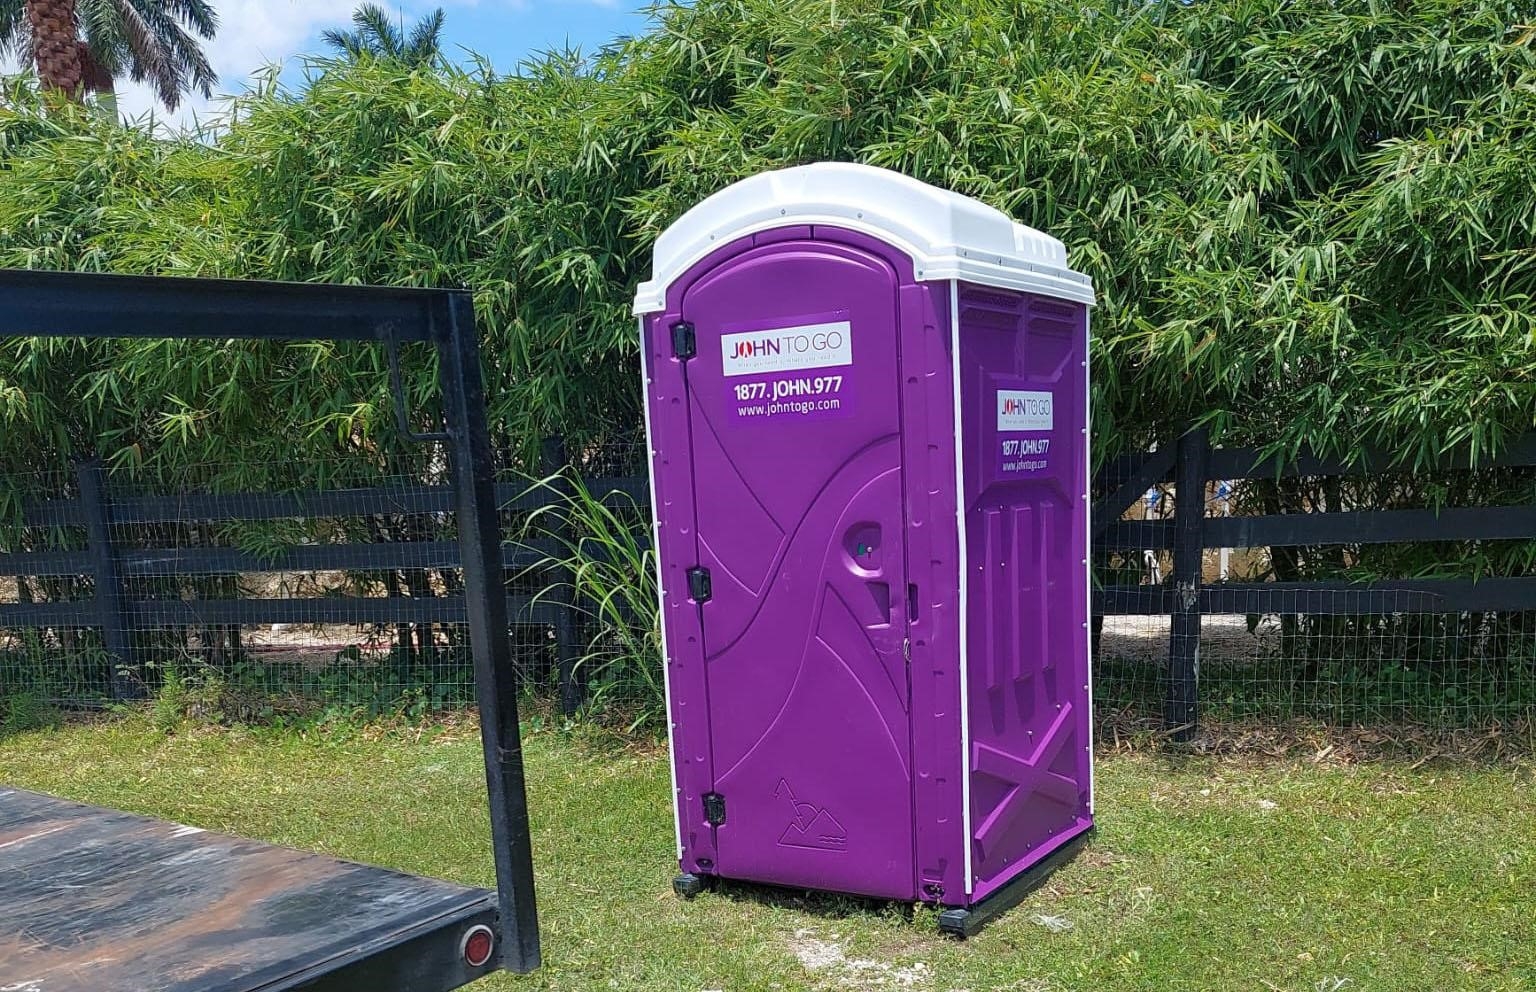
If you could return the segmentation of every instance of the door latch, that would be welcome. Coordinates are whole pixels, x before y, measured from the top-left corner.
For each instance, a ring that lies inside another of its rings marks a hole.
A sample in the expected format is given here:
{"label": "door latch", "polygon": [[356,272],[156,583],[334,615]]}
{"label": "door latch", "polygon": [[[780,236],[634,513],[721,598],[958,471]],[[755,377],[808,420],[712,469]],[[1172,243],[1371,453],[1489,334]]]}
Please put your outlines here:
{"label": "door latch", "polygon": [[697,345],[696,332],[693,324],[684,320],[671,325],[673,355],[680,360],[685,361],[695,356]]}
{"label": "door latch", "polygon": [[712,581],[710,572],[707,568],[696,566],[687,570],[687,578],[690,597],[696,602],[702,604],[708,602],[712,596]]}

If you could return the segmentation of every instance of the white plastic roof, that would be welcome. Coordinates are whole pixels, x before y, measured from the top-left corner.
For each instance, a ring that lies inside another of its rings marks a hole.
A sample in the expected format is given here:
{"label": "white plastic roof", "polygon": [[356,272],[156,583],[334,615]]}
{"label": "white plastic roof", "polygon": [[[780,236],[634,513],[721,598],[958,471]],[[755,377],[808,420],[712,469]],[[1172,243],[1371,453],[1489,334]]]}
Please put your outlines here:
{"label": "white plastic roof", "polygon": [[667,287],[710,251],[737,238],[766,229],[789,225],[830,224],[867,234],[898,247],[912,258],[919,281],[955,280],[1030,292],[1091,305],[1095,300],[1090,278],[1069,268],[1064,245],[1054,237],[1016,222],[991,206],[886,169],[848,163],[818,163],[759,174],[726,187],[697,204],[660,235],[655,246],[652,279],[639,285],[634,306],[636,315],[663,310]]}

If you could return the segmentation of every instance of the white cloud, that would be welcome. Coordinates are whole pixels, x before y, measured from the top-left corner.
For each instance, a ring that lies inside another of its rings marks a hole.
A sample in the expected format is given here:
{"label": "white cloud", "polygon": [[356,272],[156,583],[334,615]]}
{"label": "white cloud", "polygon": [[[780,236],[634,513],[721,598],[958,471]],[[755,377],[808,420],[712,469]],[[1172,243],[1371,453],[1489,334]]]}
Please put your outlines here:
{"label": "white cloud", "polygon": [[[243,92],[250,84],[252,75],[267,66],[287,62],[298,54],[323,50],[317,39],[325,29],[350,26],[351,13],[361,0],[220,0],[215,4],[221,22],[216,37],[204,47],[219,79],[212,101],[197,95],[186,98],[174,114],[166,114],[149,88],[123,79],[118,86],[119,111],[127,118],[138,118],[153,111],[156,119],[174,127],[191,125],[195,120],[206,119],[218,112],[223,96]],[[498,5],[521,10],[528,0],[413,0],[409,3],[379,3],[408,23],[434,7]],[[0,71],[14,71],[14,65],[2,65]]]}
{"label": "white cloud", "polygon": [[185,100],[175,113],[168,116],[147,87],[126,81],[119,85],[119,108],[125,117],[136,118],[151,111],[171,124],[188,125],[198,118],[206,118],[217,108],[220,94],[240,93],[248,84],[252,74],[271,64],[282,63],[304,49],[307,43],[322,30],[347,23],[357,0],[223,0],[216,5],[221,22],[216,37],[205,47],[210,61],[220,80],[212,102],[196,95]]}

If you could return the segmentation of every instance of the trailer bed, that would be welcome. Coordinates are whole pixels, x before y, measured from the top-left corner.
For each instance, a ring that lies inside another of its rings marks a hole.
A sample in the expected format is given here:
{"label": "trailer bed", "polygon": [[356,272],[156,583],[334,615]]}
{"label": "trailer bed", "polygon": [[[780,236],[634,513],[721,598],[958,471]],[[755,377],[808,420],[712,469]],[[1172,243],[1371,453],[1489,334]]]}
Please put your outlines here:
{"label": "trailer bed", "polygon": [[470,928],[483,924],[496,932],[496,893],[303,852],[0,786],[0,989],[22,992],[248,992],[299,989],[448,990],[495,970],[496,956],[479,968],[466,964],[462,943]]}

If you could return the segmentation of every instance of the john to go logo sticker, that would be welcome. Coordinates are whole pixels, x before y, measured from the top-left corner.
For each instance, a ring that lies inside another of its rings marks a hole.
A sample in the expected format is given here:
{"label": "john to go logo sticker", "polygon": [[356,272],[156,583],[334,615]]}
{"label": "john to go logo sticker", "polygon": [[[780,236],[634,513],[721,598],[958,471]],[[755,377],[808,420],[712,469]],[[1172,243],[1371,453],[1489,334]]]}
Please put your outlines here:
{"label": "john to go logo sticker", "polygon": [[727,334],[721,336],[723,374],[728,377],[852,365],[850,322],[839,321],[782,328]]}
{"label": "john to go logo sticker", "polygon": [[1002,432],[1045,432],[1053,430],[1053,393],[1046,391],[1033,391],[1000,389],[997,393],[997,431]]}
{"label": "john to go logo sticker", "polygon": [[1040,436],[1054,430],[1053,393],[1046,391],[999,389],[997,393],[998,471],[1003,476],[1031,475],[1047,471],[1050,467],[1049,454],[1052,438]]}

